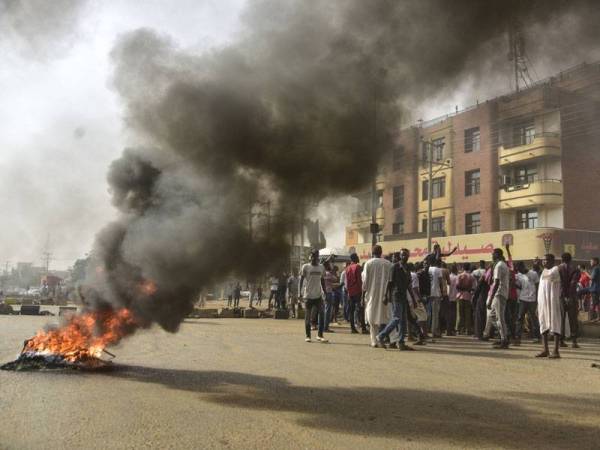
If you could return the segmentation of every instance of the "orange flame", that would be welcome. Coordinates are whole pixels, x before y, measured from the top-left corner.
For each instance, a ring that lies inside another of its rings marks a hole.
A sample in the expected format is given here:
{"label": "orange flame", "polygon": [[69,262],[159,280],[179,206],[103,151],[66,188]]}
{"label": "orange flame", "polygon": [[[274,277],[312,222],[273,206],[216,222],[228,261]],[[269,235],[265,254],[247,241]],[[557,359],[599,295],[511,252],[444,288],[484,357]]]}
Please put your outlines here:
{"label": "orange flame", "polygon": [[66,360],[71,362],[92,357],[98,358],[105,347],[119,342],[125,335],[130,333],[131,328],[137,324],[130,310],[124,308],[116,311],[100,311],[81,314],[72,316],[65,326],[47,331],[40,331],[26,343],[23,352],[33,352],[45,355],[60,355]]}

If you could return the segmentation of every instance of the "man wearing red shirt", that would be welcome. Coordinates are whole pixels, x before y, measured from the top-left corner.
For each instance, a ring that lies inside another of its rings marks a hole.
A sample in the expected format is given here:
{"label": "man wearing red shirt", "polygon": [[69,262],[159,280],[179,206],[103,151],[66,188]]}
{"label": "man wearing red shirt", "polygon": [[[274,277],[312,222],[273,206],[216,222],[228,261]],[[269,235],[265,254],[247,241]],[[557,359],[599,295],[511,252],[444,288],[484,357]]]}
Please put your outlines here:
{"label": "man wearing red shirt", "polygon": [[[580,271],[579,289],[584,289],[588,288],[591,284],[591,278],[587,272],[585,264],[581,264],[578,267]],[[581,296],[580,301],[580,310],[588,312],[590,311],[591,296],[590,294],[586,294]]]}
{"label": "man wearing red shirt", "polygon": [[351,331],[354,334],[358,333],[355,321],[355,312],[358,308],[358,315],[363,335],[368,333],[366,327],[364,317],[364,308],[361,304],[362,288],[362,268],[359,264],[359,259],[357,253],[353,253],[350,255],[351,263],[345,270],[346,289],[347,289],[349,300],[349,307],[348,314],[350,319]]}

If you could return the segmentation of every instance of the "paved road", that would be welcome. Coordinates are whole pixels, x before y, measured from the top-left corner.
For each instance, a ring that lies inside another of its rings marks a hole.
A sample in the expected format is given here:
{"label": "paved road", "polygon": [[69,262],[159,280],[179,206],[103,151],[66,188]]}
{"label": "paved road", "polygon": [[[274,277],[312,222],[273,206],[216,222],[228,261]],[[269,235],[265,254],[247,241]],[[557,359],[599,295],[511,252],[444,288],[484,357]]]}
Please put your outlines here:
{"label": "paved road", "polygon": [[[109,373],[50,372],[20,373],[0,371],[0,449],[215,448],[265,449],[328,448],[390,449],[395,448],[598,448],[600,433],[600,370],[589,367],[592,362],[600,362],[600,342],[584,341],[580,350],[565,350],[562,361],[532,359],[536,348],[530,344],[507,352],[491,350],[488,345],[463,338],[446,338],[415,353],[368,348],[366,336],[348,334],[348,328],[338,328],[330,344],[303,343],[302,322],[293,320],[207,319],[186,321],[177,335],[154,329],[138,333],[116,349],[118,366]],[[49,319],[41,317],[0,316],[0,358],[2,362],[12,359],[22,342]]]}

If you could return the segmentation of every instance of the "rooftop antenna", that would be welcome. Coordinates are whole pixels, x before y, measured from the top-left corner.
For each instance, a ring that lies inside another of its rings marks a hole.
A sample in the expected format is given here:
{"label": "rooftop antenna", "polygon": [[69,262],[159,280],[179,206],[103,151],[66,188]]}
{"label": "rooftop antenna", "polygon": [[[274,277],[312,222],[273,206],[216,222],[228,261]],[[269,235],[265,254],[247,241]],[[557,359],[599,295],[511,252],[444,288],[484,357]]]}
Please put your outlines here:
{"label": "rooftop antenna", "polygon": [[520,81],[522,81],[525,88],[528,88],[534,81],[529,73],[525,48],[525,41],[522,24],[518,19],[514,19],[510,26],[508,31],[509,43],[509,47],[508,60],[512,62],[512,66],[515,86],[514,87],[518,93],[520,90]]}

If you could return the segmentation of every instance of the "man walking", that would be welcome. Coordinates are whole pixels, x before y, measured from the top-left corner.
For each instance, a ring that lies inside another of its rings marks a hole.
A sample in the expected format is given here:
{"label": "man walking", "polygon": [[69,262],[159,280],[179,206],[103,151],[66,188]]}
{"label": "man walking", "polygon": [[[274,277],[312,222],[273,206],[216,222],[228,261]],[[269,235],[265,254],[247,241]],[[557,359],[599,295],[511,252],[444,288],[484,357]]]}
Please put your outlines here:
{"label": "man walking", "polygon": [[361,306],[362,286],[362,269],[359,264],[359,256],[355,253],[350,254],[351,263],[345,270],[345,281],[348,294],[348,300],[349,304],[348,313],[351,327],[351,331],[354,335],[358,333],[356,326],[355,312],[359,309],[358,317],[363,335],[367,333],[366,325],[364,319],[364,311],[359,310],[364,308]]}
{"label": "man walking", "polygon": [[490,332],[492,323],[496,325],[500,334],[500,341],[493,344],[493,347],[499,349],[509,349],[508,332],[505,314],[507,301],[509,293],[509,283],[510,277],[509,270],[505,262],[502,249],[496,248],[491,255],[494,263],[493,276],[493,286],[489,295],[487,304],[488,314],[488,325],[490,325]]}
{"label": "man walking", "polygon": [[300,282],[300,296],[305,299],[305,324],[306,342],[311,342],[311,321],[312,311],[316,309],[318,316],[318,333],[317,340],[322,343],[329,342],[323,337],[324,323],[323,298],[325,291],[325,285],[324,280],[325,268],[319,262],[319,251],[314,248],[311,252],[311,260],[310,264],[305,264],[302,268]]}
{"label": "man walking", "polygon": [[390,279],[392,263],[382,258],[382,249],[380,245],[375,245],[372,250],[372,258],[368,260],[365,264],[362,272],[363,292],[365,307],[365,319],[370,325],[371,347],[380,347],[377,341],[377,337],[380,325],[385,324],[390,320],[390,313],[388,305],[384,300],[387,294],[388,284]]}
{"label": "man walking", "polygon": [[577,342],[578,332],[578,308],[577,289],[580,276],[580,270],[573,264],[571,254],[566,252],[561,255],[562,262],[559,266],[559,272],[561,280],[561,295],[563,307],[561,335],[561,347],[566,347],[565,338],[565,323],[568,318],[572,344],[572,348],[580,348]]}
{"label": "man walking", "polygon": [[[560,358],[559,347],[562,326],[561,283],[561,279],[559,269],[555,264],[555,257],[551,254],[547,254],[544,258],[543,263],[544,269],[541,275],[538,293],[538,310],[540,326],[543,342],[544,350],[535,356],[539,357]],[[552,354],[549,351],[548,339],[551,332],[554,336],[554,350]]]}
{"label": "man walking", "polygon": [[414,305],[416,302],[413,296],[411,287],[412,279],[410,272],[407,265],[409,257],[409,251],[403,248],[401,252],[394,255],[396,261],[392,266],[388,293],[392,299],[392,320],[388,322],[385,328],[376,337],[376,341],[379,347],[384,347],[383,340],[399,326],[399,336],[398,349],[402,351],[415,349],[405,345],[405,338],[407,334],[408,316],[416,326],[416,321],[409,312],[408,295]]}

